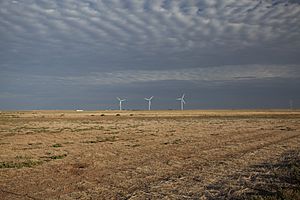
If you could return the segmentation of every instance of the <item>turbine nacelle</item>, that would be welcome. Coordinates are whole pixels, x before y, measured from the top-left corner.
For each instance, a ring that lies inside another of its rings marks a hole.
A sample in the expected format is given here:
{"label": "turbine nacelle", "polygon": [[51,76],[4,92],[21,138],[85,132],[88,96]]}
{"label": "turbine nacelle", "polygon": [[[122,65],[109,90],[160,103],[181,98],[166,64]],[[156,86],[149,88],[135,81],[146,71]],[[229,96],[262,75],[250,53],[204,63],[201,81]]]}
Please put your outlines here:
{"label": "turbine nacelle", "polygon": [[185,100],[181,98],[177,98],[176,100],[181,101],[185,104],[186,104]]}
{"label": "turbine nacelle", "polygon": [[149,97],[151,98],[144,98],[145,100],[150,101],[152,100],[154,96]]}
{"label": "turbine nacelle", "polygon": [[126,99],[122,99],[118,97],[116,98],[121,102],[126,101]]}
{"label": "turbine nacelle", "polygon": [[175,99],[181,101],[185,104],[186,103],[184,99],[185,98],[185,94],[183,94],[182,97]]}

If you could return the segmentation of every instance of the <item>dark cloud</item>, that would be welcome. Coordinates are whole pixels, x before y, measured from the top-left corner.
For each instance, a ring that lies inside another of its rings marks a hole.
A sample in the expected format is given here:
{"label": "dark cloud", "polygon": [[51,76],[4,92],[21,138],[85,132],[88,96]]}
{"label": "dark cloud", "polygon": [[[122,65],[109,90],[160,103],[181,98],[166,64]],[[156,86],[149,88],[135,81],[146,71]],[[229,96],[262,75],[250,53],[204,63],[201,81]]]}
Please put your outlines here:
{"label": "dark cloud", "polygon": [[[204,84],[207,90],[231,83],[236,85],[235,94],[239,95],[247,87],[240,82],[249,81],[254,84],[258,82],[279,86],[279,82],[286,87],[280,89],[288,92],[290,79],[298,80],[300,76],[299,64],[300,38],[300,6],[298,0],[277,0],[243,1],[227,0],[223,1],[211,0],[193,0],[189,1],[171,0],[84,0],[80,1],[70,0],[27,0],[0,1],[0,104],[4,107],[22,106],[20,100],[7,106],[8,100],[16,99],[18,95],[31,97],[33,103],[24,104],[24,108],[30,108],[31,104],[51,107],[67,105],[58,103],[72,101],[64,92],[61,97],[55,97],[56,89],[74,92],[68,96],[83,95],[91,100],[87,101],[79,98],[77,103],[86,102],[92,108],[99,108],[91,99],[99,97],[88,94],[89,88],[101,88],[103,96],[113,96],[112,91],[121,92],[117,88],[126,85],[123,91],[130,96],[135,97],[134,84],[142,85],[149,84],[157,90],[161,90],[166,82],[178,83],[183,90],[199,91],[198,84]],[[58,98],[59,102],[48,104],[42,104]],[[285,80],[284,84],[278,80]]]}

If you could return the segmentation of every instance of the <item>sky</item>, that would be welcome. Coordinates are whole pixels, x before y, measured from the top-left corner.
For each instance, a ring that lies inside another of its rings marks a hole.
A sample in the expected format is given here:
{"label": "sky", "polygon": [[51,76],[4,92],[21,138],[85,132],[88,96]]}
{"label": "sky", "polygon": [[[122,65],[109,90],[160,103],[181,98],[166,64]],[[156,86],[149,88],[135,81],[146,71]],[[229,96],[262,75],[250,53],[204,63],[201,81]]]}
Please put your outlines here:
{"label": "sky", "polygon": [[147,103],[143,98],[153,96],[152,109],[180,109],[180,102],[175,100],[185,92],[186,109],[246,109],[269,108],[288,108],[291,100],[295,108],[300,107],[300,0],[89,0],[0,0],[0,110],[61,109],[82,109],[87,110],[118,109],[118,97],[128,99],[123,104],[124,109],[147,109]]}

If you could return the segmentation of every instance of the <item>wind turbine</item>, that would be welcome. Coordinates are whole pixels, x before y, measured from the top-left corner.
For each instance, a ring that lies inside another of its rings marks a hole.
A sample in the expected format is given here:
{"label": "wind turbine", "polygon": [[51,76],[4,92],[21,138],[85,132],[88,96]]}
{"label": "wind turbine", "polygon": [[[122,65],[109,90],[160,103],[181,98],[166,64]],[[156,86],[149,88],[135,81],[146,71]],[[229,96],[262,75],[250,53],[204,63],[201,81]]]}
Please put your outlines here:
{"label": "wind turbine", "polygon": [[177,98],[176,100],[181,101],[181,110],[184,110],[184,104],[186,103],[184,99],[185,95],[184,93],[181,98]]}
{"label": "wind turbine", "polygon": [[119,101],[119,109],[121,112],[122,108],[122,102],[127,100],[125,99],[120,99],[118,96],[117,98]]}
{"label": "wind turbine", "polygon": [[151,98],[144,98],[147,102],[148,100],[148,110],[151,110],[151,101],[153,98],[153,96],[149,97]]}

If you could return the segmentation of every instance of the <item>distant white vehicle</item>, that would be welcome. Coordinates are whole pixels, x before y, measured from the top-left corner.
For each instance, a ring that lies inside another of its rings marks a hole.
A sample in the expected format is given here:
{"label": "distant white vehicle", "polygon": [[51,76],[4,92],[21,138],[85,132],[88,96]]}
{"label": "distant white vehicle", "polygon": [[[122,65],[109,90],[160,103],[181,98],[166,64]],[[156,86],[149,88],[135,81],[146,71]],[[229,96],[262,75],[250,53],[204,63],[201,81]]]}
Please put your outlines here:
{"label": "distant white vehicle", "polygon": [[76,110],[76,112],[83,112],[83,110]]}
{"label": "distant white vehicle", "polygon": [[184,101],[185,94],[183,94],[181,98],[177,98],[176,100],[181,101],[181,110],[184,110],[184,104],[186,104],[185,99]]}
{"label": "distant white vehicle", "polygon": [[122,102],[125,101],[126,101],[126,99],[122,99],[118,97],[117,98],[119,101],[119,109],[121,112],[122,108]]}
{"label": "distant white vehicle", "polygon": [[148,100],[148,110],[151,110],[151,101],[153,98],[153,96],[149,97],[151,98],[144,98],[147,102]]}

